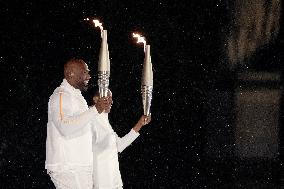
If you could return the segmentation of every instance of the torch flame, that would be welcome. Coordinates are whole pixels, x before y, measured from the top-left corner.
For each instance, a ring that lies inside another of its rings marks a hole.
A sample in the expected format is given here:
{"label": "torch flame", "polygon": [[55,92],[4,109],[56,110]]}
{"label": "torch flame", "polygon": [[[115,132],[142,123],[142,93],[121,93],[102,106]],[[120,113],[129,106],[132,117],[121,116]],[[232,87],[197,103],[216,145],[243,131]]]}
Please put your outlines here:
{"label": "torch flame", "polygon": [[95,27],[99,27],[101,31],[101,35],[103,32],[103,28],[102,23],[99,22],[99,20],[93,20],[93,22],[95,25]]}
{"label": "torch flame", "polygon": [[144,36],[143,38],[140,34],[134,33],[133,34],[134,39],[136,36],[137,40],[137,43],[143,43],[144,45],[144,50],[145,52],[146,45],[146,41]]}
{"label": "torch flame", "polygon": [[[95,25],[95,27],[99,27],[101,31],[101,38],[103,34],[103,27],[101,22],[98,21],[100,20],[94,20],[96,19],[92,20],[92,21]],[[84,21],[90,21],[90,19],[89,18],[85,18]]]}

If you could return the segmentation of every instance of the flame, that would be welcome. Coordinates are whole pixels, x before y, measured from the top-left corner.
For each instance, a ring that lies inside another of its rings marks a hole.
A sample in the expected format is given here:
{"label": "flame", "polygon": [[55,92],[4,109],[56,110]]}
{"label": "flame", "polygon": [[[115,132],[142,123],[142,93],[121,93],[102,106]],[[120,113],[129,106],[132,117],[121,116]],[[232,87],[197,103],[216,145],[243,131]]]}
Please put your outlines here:
{"label": "flame", "polygon": [[[100,20],[94,20],[96,19],[92,20],[92,21],[95,25],[95,27],[99,27],[101,31],[101,38],[103,34],[103,27],[101,22],[98,21]],[[85,18],[84,21],[90,21],[90,19],[89,18]]]}
{"label": "flame", "polygon": [[133,34],[134,39],[136,36],[137,40],[137,43],[143,43],[144,45],[144,50],[145,52],[146,42],[145,37],[142,37],[140,34],[134,33]]}
{"label": "flame", "polygon": [[101,34],[103,32],[103,28],[102,23],[99,22],[99,20],[93,20],[93,22],[95,25],[95,27],[99,27],[101,31]]}

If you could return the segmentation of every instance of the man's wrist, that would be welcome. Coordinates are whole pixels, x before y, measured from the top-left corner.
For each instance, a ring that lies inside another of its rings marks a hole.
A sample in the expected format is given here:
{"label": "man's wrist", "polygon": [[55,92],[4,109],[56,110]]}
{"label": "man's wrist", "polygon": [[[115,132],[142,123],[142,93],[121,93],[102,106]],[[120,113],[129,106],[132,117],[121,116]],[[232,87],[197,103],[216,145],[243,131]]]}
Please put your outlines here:
{"label": "man's wrist", "polygon": [[141,130],[142,125],[137,123],[133,128],[134,131],[139,132],[140,128]]}

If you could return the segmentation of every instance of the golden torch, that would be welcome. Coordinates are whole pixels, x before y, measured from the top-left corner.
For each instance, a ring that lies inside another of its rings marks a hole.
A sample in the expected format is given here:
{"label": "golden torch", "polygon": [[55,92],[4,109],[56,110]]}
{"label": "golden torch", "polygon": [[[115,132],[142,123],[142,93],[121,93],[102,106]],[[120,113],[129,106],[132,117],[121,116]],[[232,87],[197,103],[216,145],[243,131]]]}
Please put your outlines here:
{"label": "golden torch", "polygon": [[[102,24],[97,20],[92,20],[95,25],[95,27],[99,27],[101,31],[101,38],[102,38],[100,51],[98,65],[98,84],[100,97],[106,97],[107,95],[108,90],[109,86],[110,70],[110,63],[108,47],[107,38],[107,30],[104,30]],[[88,17],[86,20],[89,21]]]}
{"label": "golden torch", "polygon": [[145,38],[141,36],[138,34],[133,33],[133,37],[136,37],[137,39],[137,43],[143,43],[144,45],[144,49],[145,55],[142,72],[141,87],[142,100],[143,104],[144,115],[150,116],[148,115],[152,114],[150,112],[151,103],[152,99],[153,83],[153,75],[151,59],[150,50],[150,45],[147,45],[146,42]]}

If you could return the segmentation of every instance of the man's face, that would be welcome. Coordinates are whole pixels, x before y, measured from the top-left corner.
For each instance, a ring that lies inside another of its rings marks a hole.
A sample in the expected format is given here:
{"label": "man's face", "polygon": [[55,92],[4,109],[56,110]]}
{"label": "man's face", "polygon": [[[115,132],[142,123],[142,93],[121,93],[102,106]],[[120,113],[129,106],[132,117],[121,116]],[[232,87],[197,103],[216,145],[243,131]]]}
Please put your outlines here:
{"label": "man's face", "polygon": [[76,88],[82,91],[86,91],[88,88],[88,83],[90,79],[91,78],[89,74],[89,70],[87,64],[83,63],[81,64],[79,64],[77,69],[73,72],[76,72],[74,73],[74,77],[76,84]]}

